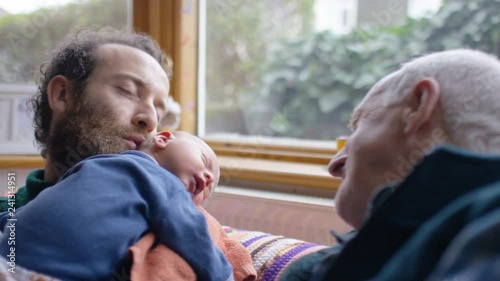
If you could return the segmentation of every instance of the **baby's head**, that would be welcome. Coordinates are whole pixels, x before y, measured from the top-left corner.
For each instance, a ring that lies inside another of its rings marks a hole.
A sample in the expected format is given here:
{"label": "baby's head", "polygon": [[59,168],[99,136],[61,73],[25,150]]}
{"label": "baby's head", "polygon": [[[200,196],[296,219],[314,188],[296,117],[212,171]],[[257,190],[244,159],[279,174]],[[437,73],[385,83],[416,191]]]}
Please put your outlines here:
{"label": "baby's head", "polygon": [[194,203],[197,205],[201,204],[212,192],[218,183],[220,172],[216,156],[214,152],[204,141],[193,135],[185,132],[178,131],[174,132],[160,132],[146,140],[137,148],[155,158],[159,165],[177,176],[184,184],[187,190],[191,193]]}

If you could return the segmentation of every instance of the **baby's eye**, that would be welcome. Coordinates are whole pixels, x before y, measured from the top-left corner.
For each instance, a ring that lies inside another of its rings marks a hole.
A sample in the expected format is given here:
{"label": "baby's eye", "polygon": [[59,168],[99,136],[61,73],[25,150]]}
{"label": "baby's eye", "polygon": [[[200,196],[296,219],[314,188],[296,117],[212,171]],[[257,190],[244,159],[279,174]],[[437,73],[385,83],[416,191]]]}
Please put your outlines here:
{"label": "baby's eye", "polygon": [[202,160],[206,168],[208,168],[208,161],[206,156],[203,152],[202,155]]}

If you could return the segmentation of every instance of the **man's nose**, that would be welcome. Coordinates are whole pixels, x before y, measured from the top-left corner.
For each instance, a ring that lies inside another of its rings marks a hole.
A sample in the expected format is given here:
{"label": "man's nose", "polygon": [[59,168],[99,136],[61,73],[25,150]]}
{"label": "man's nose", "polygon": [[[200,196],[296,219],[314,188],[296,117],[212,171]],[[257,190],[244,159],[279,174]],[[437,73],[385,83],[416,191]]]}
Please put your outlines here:
{"label": "man's nose", "polygon": [[328,165],[328,170],[331,175],[335,177],[339,177],[343,178],[345,175],[345,171],[344,167],[347,161],[347,156],[345,148],[342,148],[341,150],[336,153],[330,161]]}
{"label": "man's nose", "polygon": [[156,111],[154,107],[146,105],[143,105],[141,109],[137,111],[135,115],[134,116],[132,121],[134,125],[142,130],[147,132],[150,133],[154,132],[154,131],[158,125],[158,119]]}

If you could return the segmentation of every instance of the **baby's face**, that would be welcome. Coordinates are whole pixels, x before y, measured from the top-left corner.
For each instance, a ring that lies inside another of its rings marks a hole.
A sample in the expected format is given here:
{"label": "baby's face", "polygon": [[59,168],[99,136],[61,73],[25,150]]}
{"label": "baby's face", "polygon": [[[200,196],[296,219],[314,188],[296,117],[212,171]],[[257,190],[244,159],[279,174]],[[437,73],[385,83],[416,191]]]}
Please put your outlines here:
{"label": "baby's face", "polygon": [[159,150],[155,158],[161,166],[175,175],[182,181],[191,195],[195,204],[199,205],[210,195],[217,184],[219,179],[219,167],[216,156],[212,149],[205,143],[201,140],[193,136],[186,133],[180,133],[176,132],[174,135],[168,136],[167,144],[163,149]]}

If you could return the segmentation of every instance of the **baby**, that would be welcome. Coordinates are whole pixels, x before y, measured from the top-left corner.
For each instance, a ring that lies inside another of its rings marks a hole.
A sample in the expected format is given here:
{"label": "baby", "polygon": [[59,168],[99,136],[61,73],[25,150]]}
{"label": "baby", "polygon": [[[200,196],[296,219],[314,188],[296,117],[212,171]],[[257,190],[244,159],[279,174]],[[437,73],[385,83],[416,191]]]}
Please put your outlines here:
{"label": "baby", "polygon": [[[164,168],[176,175],[184,184],[195,204],[204,215],[207,221],[209,232],[214,242],[224,254],[233,267],[235,281],[251,281],[256,279],[256,274],[250,254],[239,242],[229,238],[218,221],[201,207],[201,203],[207,199],[215,188],[219,180],[220,171],[215,153],[204,141],[188,133],[178,131],[173,133],[167,132],[162,132],[142,143],[138,149],[149,154]],[[155,245],[156,235],[149,233],[130,249],[132,259],[131,280],[196,280],[194,273],[188,264],[164,245]]]}
{"label": "baby", "polygon": [[[8,244],[8,231],[0,238],[0,253],[5,256],[14,250],[17,265],[64,280],[110,280],[124,271],[127,265],[127,253],[129,248],[140,240],[145,233],[153,232],[159,241],[184,259],[195,273],[198,280],[233,280],[232,267],[209,236],[206,220],[193,203],[199,204],[209,195],[220,177],[214,152],[201,140],[189,134],[162,132],[145,141],[140,147],[140,151],[126,151],[120,154],[108,154],[91,157],[75,165],[55,185],[40,193],[37,198],[18,210],[15,215],[16,245]],[[1,227],[10,222],[4,219]]]}
{"label": "baby", "polygon": [[139,146],[138,150],[142,151],[153,157],[160,166],[177,176],[185,186],[188,192],[191,194],[193,202],[198,206],[212,193],[219,180],[220,172],[216,156],[213,150],[203,141],[195,136],[185,132],[178,131],[174,132],[161,132],[146,140]]}

